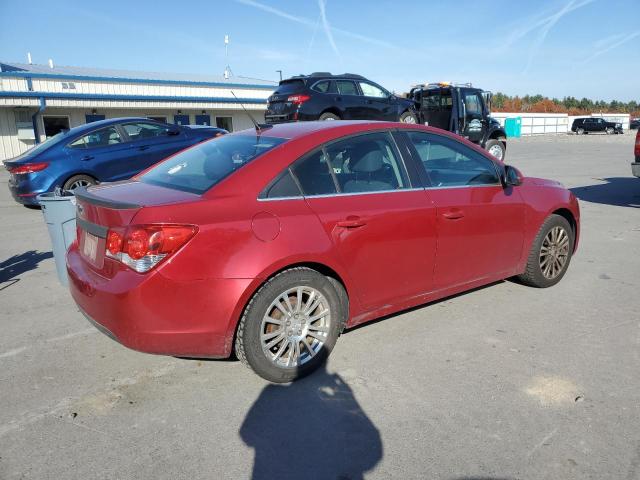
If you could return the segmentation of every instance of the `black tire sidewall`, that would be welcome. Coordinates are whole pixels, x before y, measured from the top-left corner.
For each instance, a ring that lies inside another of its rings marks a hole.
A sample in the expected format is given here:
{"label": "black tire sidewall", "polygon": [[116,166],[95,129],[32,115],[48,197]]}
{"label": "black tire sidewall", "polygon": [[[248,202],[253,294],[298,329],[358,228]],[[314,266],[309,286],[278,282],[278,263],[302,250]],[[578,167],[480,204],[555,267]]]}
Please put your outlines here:
{"label": "black tire sidewall", "polygon": [[[269,281],[258,291],[245,311],[244,327],[241,333],[245,357],[247,362],[256,373],[267,380],[276,383],[283,383],[290,382],[310,374],[324,363],[334,347],[341,330],[341,321],[343,316],[341,299],[330,281],[323,275],[310,269],[299,268],[283,272]],[[267,358],[262,350],[260,339],[260,329],[263,316],[273,300],[285,290],[298,286],[308,286],[319,290],[325,297],[329,303],[331,314],[331,323],[326,342],[316,356],[306,363],[296,368],[286,369],[277,367]]]}
{"label": "black tire sidewall", "polygon": [[319,120],[324,121],[328,118],[332,118],[335,120],[340,120],[340,117],[337,115],[333,113],[329,112],[324,112],[326,113],[321,114],[319,118]]}
{"label": "black tire sidewall", "polygon": [[87,175],[81,174],[79,175],[75,175],[68,179],[63,185],[63,190],[69,190],[69,188],[68,187],[74,183],[79,180],[85,180],[89,182],[93,185],[97,183],[95,179],[92,177]]}
{"label": "black tire sidewall", "polygon": [[[529,262],[535,262],[532,279],[535,286],[542,288],[550,287],[558,283],[565,275],[571,261],[573,251],[575,242],[575,236],[570,224],[563,216],[553,214],[543,224],[533,244]],[[551,229],[557,226],[563,227],[568,234],[570,241],[568,257],[560,273],[555,278],[551,279],[546,278],[543,274],[540,266],[539,255],[544,239]]]}

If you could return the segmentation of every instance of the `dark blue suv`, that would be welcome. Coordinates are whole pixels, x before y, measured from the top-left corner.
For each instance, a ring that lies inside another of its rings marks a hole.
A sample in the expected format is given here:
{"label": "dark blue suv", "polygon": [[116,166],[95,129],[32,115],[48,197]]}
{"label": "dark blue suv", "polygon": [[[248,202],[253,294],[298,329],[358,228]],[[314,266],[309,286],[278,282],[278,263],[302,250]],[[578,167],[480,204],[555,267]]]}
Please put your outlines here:
{"label": "dark blue suv", "polygon": [[61,132],[17,157],[3,162],[10,175],[9,188],[15,201],[27,205],[37,205],[36,195],[52,191],[57,187],[68,190],[101,182],[127,179],[165,158],[187,147],[226,133],[226,130],[210,127],[169,125],[144,118],[119,118],[94,122]]}

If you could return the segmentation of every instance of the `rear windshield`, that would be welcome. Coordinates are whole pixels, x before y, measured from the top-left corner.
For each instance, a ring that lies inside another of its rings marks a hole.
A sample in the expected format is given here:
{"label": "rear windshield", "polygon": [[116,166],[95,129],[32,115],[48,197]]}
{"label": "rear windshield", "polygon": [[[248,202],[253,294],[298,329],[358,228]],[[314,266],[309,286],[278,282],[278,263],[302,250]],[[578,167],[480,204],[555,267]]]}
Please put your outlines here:
{"label": "rear windshield", "polygon": [[286,139],[256,135],[246,135],[228,135],[203,143],[184,151],[157,165],[138,179],[143,182],[199,194],[203,193],[244,165],[287,140]]}
{"label": "rear windshield", "polygon": [[278,94],[286,94],[299,93],[305,89],[305,83],[301,80],[295,80],[291,81],[287,81],[280,84],[275,93]]}

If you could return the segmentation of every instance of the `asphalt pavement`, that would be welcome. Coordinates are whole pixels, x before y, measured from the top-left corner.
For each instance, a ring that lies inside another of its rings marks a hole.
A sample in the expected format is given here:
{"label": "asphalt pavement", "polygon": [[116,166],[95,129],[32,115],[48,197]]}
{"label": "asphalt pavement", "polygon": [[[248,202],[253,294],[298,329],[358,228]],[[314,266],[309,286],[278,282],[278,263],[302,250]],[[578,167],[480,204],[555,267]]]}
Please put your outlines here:
{"label": "asphalt pavement", "polygon": [[348,331],[340,339],[325,369],[292,385],[269,385],[236,361],[201,361],[149,355],[128,350],[93,329],[76,309],[67,291],[57,282],[50,244],[41,212],[14,204],[6,187],[8,173],[0,172],[0,479],[8,479],[355,479],[640,479],[640,179],[630,176],[634,135],[620,136],[591,135],[525,138],[508,142],[507,160],[529,175],[553,178],[572,188],[580,200],[582,212],[582,242],[565,278],[556,287],[540,290],[504,281]]}

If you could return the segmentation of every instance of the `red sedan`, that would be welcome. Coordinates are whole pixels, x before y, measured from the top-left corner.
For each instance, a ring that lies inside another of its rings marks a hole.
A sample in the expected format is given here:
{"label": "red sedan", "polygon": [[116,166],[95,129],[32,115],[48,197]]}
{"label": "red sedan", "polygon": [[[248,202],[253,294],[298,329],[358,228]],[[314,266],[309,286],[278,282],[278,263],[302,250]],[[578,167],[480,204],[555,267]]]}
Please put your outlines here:
{"label": "red sedan", "polygon": [[514,275],[529,286],[550,287],[564,276],[577,245],[580,224],[578,203],[573,194],[555,181],[523,177],[517,169],[505,165],[467,141],[443,131],[417,125],[376,122],[305,122],[239,132],[197,145],[170,158],[128,181],[92,187],[76,193],[78,237],[66,256],[71,293],[81,310],[99,329],[129,348],[151,353],[195,357],[228,357],[233,352],[259,375],[273,382],[289,382],[314,370],[327,358],[343,329]]}

